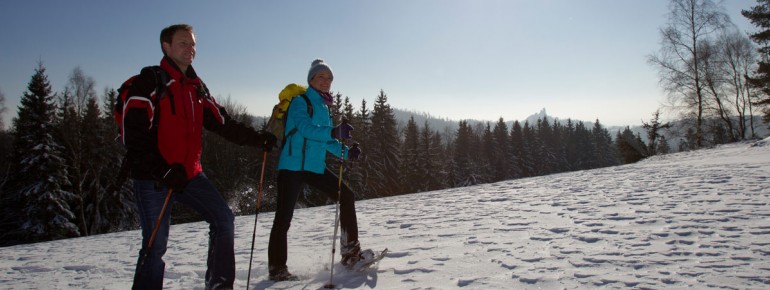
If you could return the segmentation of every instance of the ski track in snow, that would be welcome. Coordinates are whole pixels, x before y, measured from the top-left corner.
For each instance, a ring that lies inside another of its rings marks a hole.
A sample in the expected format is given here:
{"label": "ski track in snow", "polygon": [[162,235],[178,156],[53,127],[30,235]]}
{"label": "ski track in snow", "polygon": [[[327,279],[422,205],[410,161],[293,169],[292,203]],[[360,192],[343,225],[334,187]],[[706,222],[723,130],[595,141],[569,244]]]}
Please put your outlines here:
{"label": "ski track in snow", "polygon": [[[767,139],[751,147],[749,143],[733,144],[713,149],[659,156],[630,165],[500,182],[476,186],[362,201],[356,203],[362,247],[380,250],[387,247],[391,250],[378,265],[363,273],[349,273],[338,265],[339,257],[335,257],[335,286],[345,289],[552,289],[595,288],[653,289],[670,288],[768,289],[770,284],[770,147]],[[104,235],[0,248],[0,289],[130,289],[140,239],[138,230]],[[289,236],[289,267],[302,281],[273,283],[267,279],[267,241],[273,217],[273,212],[259,214],[251,284],[251,289],[321,289],[328,281],[335,206],[297,209]],[[171,289],[202,289],[208,240],[206,223],[172,225],[166,261],[165,287]],[[245,289],[254,216],[236,217],[236,289]]]}

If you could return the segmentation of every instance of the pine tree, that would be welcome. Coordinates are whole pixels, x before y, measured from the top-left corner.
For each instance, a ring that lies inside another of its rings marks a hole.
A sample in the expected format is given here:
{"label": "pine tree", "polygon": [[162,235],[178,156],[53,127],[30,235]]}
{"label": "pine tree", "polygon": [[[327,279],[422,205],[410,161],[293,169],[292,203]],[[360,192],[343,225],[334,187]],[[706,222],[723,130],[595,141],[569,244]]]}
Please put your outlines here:
{"label": "pine tree", "polygon": [[481,131],[478,145],[471,148],[477,148],[478,152],[476,153],[479,158],[477,160],[477,172],[479,177],[475,182],[484,183],[493,182],[496,175],[495,160],[497,158],[494,138],[492,132],[490,122],[484,122],[484,124],[479,123],[479,126],[483,126],[483,130]]}
{"label": "pine tree", "polygon": [[493,164],[495,175],[492,181],[499,181],[508,179],[512,177],[511,170],[511,157],[512,155],[507,125],[502,117],[501,117],[495,125],[492,132],[494,145]]}
{"label": "pine tree", "polygon": [[63,189],[68,186],[67,173],[64,160],[61,156],[61,146],[55,142],[51,117],[55,111],[51,87],[47,79],[44,66],[40,63],[20,101],[18,118],[14,119],[15,144],[14,160],[18,167],[14,170],[18,179],[16,191],[11,192],[18,207],[18,217],[27,217],[19,225],[17,233],[20,240],[31,242],[73,237],[80,235],[77,227],[73,222],[75,217],[69,205],[75,198],[73,194]]}
{"label": "pine tree", "polygon": [[538,168],[537,175],[544,175],[553,173],[557,171],[556,143],[554,141],[554,134],[548,118],[538,119],[536,130],[538,145],[536,148],[536,157]]}
{"label": "pine tree", "polygon": [[454,145],[453,160],[451,176],[452,176],[452,187],[461,187],[479,184],[481,177],[479,173],[478,158],[478,140],[467,120],[461,120],[459,124],[456,134]]}
{"label": "pine tree", "polygon": [[398,172],[400,161],[400,142],[397,128],[397,124],[393,110],[387,102],[387,95],[381,90],[375,101],[371,119],[371,140],[377,140],[369,145],[367,162],[371,179],[369,184],[372,191],[379,196],[390,196],[402,193],[399,188],[401,183],[398,179],[400,175]]}
{"label": "pine tree", "polygon": [[748,81],[752,86],[760,89],[765,94],[754,104],[764,107],[764,114],[763,118],[765,122],[770,122],[770,0],[757,0],[757,5],[748,10],[741,11],[742,15],[746,18],[760,30],[750,35],[751,39],[759,46],[758,51],[760,55],[760,59],[756,70],[754,76],[750,77]]}
{"label": "pine tree", "polygon": [[441,144],[441,139],[440,134],[431,130],[427,119],[419,134],[418,151],[418,157],[417,174],[421,180],[419,191],[428,191],[442,189],[446,187],[446,172],[441,164],[441,160],[444,155]]}
{"label": "pine tree", "polygon": [[619,164],[617,147],[614,146],[615,144],[608,130],[601,125],[600,121],[597,118],[591,133],[593,137],[593,145],[597,163],[590,168],[597,168],[601,167],[614,166]]}
{"label": "pine tree", "polygon": [[407,123],[404,134],[404,140],[401,151],[402,152],[401,167],[400,173],[402,174],[401,180],[404,193],[411,193],[420,192],[422,180],[418,170],[421,154],[420,155],[419,131],[413,116],[412,116]]}
{"label": "pine tree", "polygon": [[356,199],[364,199],[378,196],[376,192],[370,190],[370,173],[371,169],[369,163],[369,158],[372,141],[370,114],[366,100],[362,100],[361,107],[355,112],[351,121],[355,133],[354,138],[359,145],[362,151],[359,161],[349,163],[352,168],[348,171],[347,178],[348,184],[356,195]]}
{"label": "pine tree", "polygon": [[523,131],[521,125],[518,120],[513,123],[510,134],[511,154],[509,165],[511,176],[511,178],[519,178],[523,177],[523,168],[522,163],[524,151],[524,146]]}
{"label": "pine tree", "polygon": [[582,170],[600,167],[597,154],[605,155],[612,153],[606,152],[598,152],[595,147],[592,133],[588,130],[583,122],[579,122],[575,125],[573,137],[574,153],[578,155],[573,157],[574,160],[571,166],[573,170]]}
{"label": "pine tree", "polygon": [[538,151],[539,145],[539,141],[534,129],[530,125],[528,121],[526,121],[522,129],[522,150],[521,161],[522,177],[530,177],[538,175],[538,168],[536,164],[539,159]]}
{"label": "pine tree", "polygon": [[564,126],[556,119],[553,124],[553,132],[550,143],[552,143],[551,147],[554,153],[555,163],[555,172],[564,172],[570,170],[566,155],[566,147],[568,143],[568,138],[567,140],[569,134]]}
{"label": "pine tree", "polygon": [[625,164],[634,163],[646,157],[646,146],[641,140],[640,136],[635,136],[628,126],[622,132],[618,132],[616,139],[616,143],[617,149],[622,159]]}

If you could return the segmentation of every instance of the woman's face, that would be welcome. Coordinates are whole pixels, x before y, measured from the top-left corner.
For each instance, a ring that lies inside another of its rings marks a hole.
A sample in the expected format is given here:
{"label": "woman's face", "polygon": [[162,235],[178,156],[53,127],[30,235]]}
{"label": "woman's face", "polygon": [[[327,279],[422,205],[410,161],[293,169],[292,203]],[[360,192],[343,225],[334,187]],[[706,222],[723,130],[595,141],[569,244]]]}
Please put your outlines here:
{"label": "woman's face", "polygon": [[324,92],[330,92],[331,86],[333,79],[331,74],[327,71],[320,71],[311,79],[310,84],[313,88],[319,91]]}

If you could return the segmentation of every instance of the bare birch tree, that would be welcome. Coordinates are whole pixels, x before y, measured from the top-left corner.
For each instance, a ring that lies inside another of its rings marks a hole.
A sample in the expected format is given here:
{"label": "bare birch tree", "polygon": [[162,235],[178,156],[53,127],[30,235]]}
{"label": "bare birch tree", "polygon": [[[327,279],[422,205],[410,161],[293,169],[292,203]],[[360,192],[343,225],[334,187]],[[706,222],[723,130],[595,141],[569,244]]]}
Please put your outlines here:
{"label": "bare birch tree", "polygon": [[709,0],[671,0],[670,5],[667,25],[660,30],[661,36],[661,48],[659,52],[650,56],[647,61],[658,69],[660,77],[660,82],[671,98],[672,106],[676,109],[681,109],[683,114],[695,116],[696,122],[695,127],[697,148],[703,146],[703,124],[706,84],[700,67],[702,58],[700,49],[704,46],[701,43],[715,38],[730,22],[729,17],[720,6]]}

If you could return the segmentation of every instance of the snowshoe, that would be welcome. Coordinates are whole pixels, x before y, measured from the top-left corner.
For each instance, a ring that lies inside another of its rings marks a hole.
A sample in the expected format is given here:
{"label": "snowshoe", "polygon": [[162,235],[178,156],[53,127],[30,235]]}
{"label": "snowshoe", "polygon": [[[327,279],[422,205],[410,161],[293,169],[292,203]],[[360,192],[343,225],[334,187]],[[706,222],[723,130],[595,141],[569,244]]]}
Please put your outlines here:
{"label": "snowshoe", "polygon": [[350,257],[346,260],[344,257],[342,262],[344,266],[350,270],[357,271],[363,271],[367,269],[374,264],[379,261],[384,257],[388,250],[387,248],[382,251],[376,254],[373,250],[369,249],[362,251],[357,255],[353,257]]}

